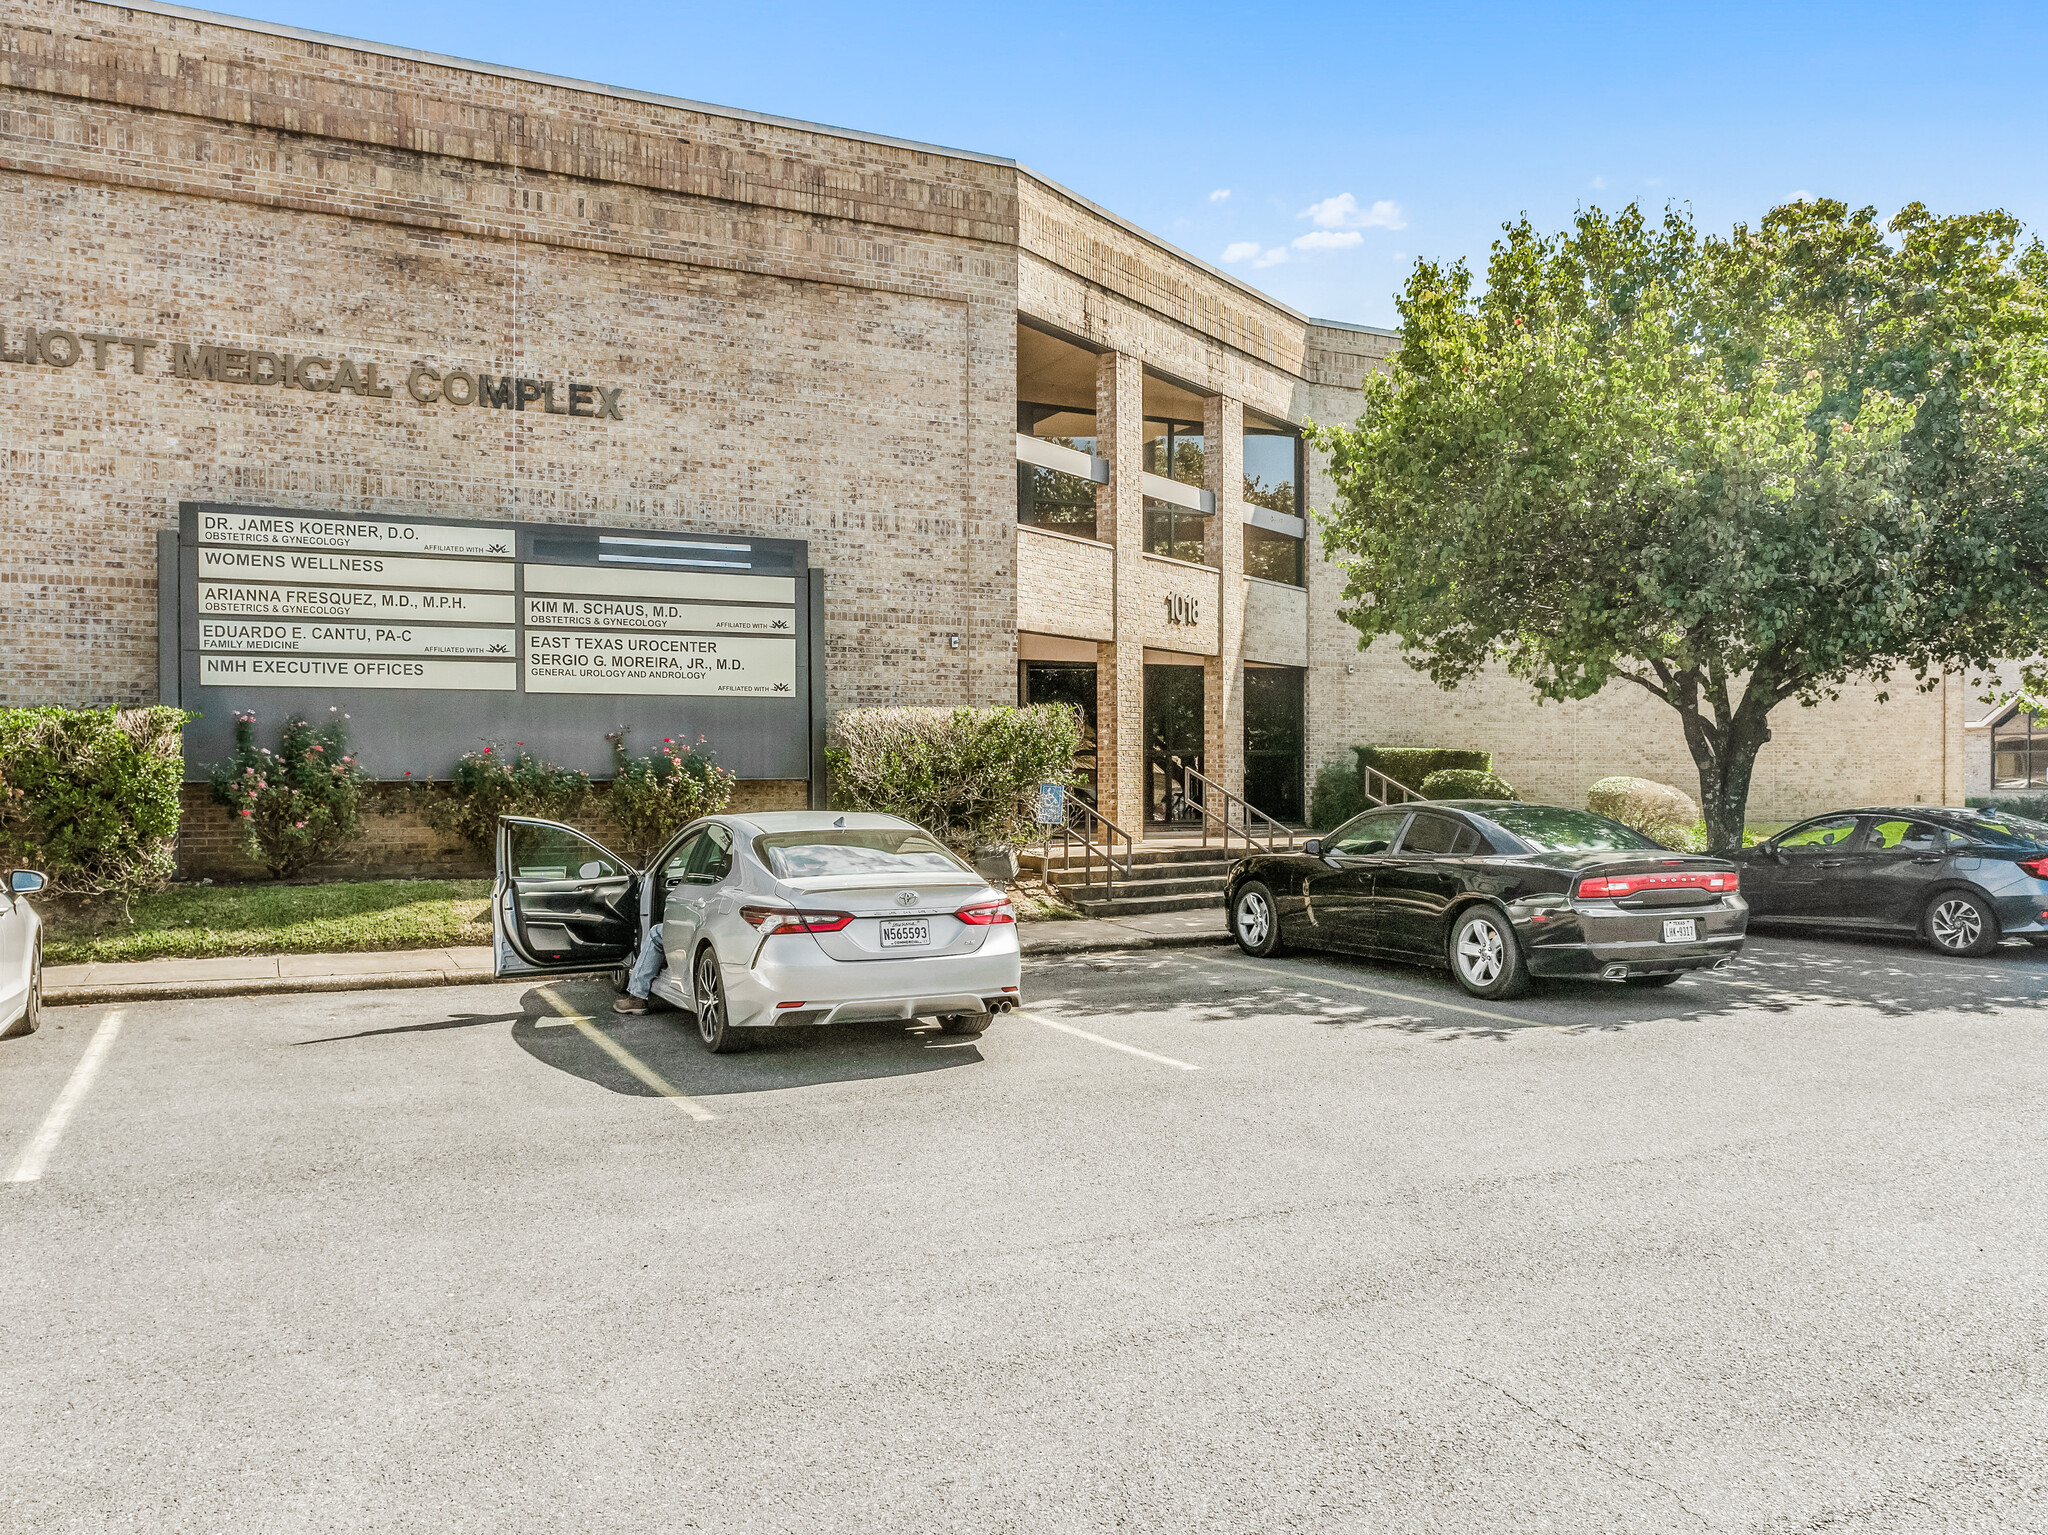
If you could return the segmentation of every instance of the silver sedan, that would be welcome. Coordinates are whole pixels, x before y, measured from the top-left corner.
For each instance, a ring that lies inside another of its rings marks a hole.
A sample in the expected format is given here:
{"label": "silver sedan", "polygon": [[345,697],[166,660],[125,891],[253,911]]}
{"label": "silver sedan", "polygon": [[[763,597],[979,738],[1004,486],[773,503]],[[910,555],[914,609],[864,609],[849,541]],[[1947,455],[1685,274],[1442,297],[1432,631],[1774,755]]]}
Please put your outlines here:
{"label": "silver sedan", "polygon": [[493,907],[495,973],[501,977],[611,970],[637,974],[650,993],[694,1014],[701,1039],[715,1053],[742,1048],[757,1029],[934,1016],[948,1033],[976,1034],[1020,1000],[1021,966],[1013,909],[1007,897],[925,830],[891,815],[805,811],[713,816],[685,827],[642,869],[570,827],[521,817],[500,819]]}
{"label": "silver sedan", "polygon": [[0,1037],[12,1037],[33,1032],[39,1027],[42,990],[42,921],[27,899],[45,887],[43,874],[19,869],[9,873],[5,892],[0,892]]}

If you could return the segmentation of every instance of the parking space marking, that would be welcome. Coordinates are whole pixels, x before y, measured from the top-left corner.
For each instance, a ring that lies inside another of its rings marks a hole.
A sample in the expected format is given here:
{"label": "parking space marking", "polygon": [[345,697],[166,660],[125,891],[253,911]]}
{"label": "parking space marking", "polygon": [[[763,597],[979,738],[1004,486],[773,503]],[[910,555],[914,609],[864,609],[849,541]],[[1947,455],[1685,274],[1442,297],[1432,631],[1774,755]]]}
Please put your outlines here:
{"label": "parking space marking", "polygon": [[8,1180],[16,1184],[39,1180],[76,1109],[90,1088],[121,1027],[125,1012],[117,1008],[106,1015]]}
{"label": "parking space marking", "polygon": [[1523,1018],[1432,998],[1419,997],[1327,977],[1303,975],[1290,971],[1192,952],[1189,957],[1208,963],[1280,977],[1291,975],[1303,983],[1328,985],[1409,1003],[1413,1005],[1451,1010],[1524,1027],[1571,1027],[1573,1024]]}
{"label": "parking space marking", "polygon": [[535,989],[563,1018],[604,1051],[625,1070],[659,1096],[668,1100],[696,1121],[709,1121],[718,1118],[715,1114],[676,1088],[612,1038],[602,1032],[590,1017],[574,1009],[549,986],[541,986]]}
{"label": "parking space marking", "polygon": [[1188,1071],[1201,1070],[1200,1066],[1155,1053],[1047,1018],[1017,1009],[1011,1016],[1062,1032],[1120,1051],[1161,1064]]}

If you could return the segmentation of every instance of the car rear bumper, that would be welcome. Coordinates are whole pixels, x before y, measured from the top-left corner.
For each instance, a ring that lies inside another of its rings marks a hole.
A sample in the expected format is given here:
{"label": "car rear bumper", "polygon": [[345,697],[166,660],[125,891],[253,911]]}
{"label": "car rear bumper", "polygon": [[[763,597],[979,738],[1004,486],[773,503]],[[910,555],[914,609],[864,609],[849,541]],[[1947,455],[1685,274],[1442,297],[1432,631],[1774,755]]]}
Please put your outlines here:
{"label": "car rear bumper", "polygon": [[991,929],[982,947],[973,953],[859,962],[835,961],[814,942],[799,941],[800,934],[769,941],[753,966],[722,965],[730,1019],[739,1027],[821,1025],[980,1012],[1018,1004],[1021,984],[1021,960],[1014,924]]}
{"label": "car rear bumper", "polygon": [[[1670,974],[1720,966],[1734,960],[1745,941],[1748,909],[1738,896],[1709,905],[1628,910],[1608,902],[1578,902],[1521,927],[1530,974],[1540,977],[1600,977],[1618,979],[1629,976]],[[1692,941],[1665,942],[1662,934],[1667,920],[1693,920],[1696,936]]]}

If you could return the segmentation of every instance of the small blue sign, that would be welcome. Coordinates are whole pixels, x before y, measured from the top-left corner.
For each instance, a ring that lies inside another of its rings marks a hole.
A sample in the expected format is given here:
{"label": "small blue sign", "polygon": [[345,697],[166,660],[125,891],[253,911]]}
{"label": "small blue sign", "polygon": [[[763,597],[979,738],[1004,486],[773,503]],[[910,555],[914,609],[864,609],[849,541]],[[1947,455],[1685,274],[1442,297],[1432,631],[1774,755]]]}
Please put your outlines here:
{"label": "small blue sign", "polygon": [[1066,820],[1065,799],[1065,785],[1048,782],[1038,785],[1036,816],[1036,824],[1043,826],[1063,826]]}

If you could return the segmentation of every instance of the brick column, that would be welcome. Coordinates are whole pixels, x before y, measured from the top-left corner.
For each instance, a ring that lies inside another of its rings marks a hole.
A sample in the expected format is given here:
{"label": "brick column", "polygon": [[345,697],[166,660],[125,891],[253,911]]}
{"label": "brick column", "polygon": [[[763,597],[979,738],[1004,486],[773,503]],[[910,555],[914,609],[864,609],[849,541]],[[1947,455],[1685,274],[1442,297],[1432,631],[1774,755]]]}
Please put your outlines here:
{"label": "brick column", "polygon": [[1115,548],[1115,641],[1098,644],[1098,791],[1101,811],[1136,839],[1144,834],[1144,674],[1142,642],[1135,612],[1144,535],[1141,483],[1143,426],[1142,369],[1136,358],[1110,352],[1097,359],[1097,454],[1111,461],[1110,483],[1097,488],[1097,535]]}
{"label": "brick column", "polygon": [[1214,494],[1215,512],[1209,522],[1206,548],[1209,560],[1220,571],[1219,654],[1204,663],[1205,720],[1204,775],[1240,795],[1244,790],[1243,647],[1245,603],[1243,502],[1243,404],[1237,401],[1211,395],[1204,405],[1205,486]]}

